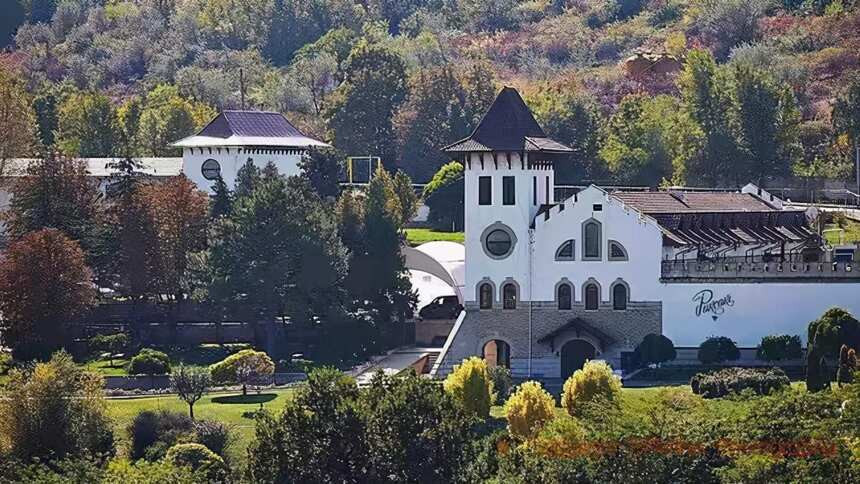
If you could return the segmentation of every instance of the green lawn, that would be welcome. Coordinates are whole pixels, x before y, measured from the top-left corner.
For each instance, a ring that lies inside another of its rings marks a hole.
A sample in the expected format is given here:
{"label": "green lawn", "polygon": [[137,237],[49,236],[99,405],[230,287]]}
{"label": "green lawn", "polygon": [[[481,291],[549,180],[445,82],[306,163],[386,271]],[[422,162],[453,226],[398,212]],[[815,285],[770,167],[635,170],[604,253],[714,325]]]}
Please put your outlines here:
{"label": "green lawn", "polygon": [[[854,243],[860,241],[860,223],[846,219],[842,221],[841,225],[835,224],[829,224],[825,226],[825,238],[831,245],[846,244]],[[842,231],[836,230],[841,228]]]}
{"label": "green lawn", "polygon": [[[167,353],[171,361],[171,366],[176,366],[182,363],[188,366],[208,366],[222,360],[233,353],[251,346],[244,344],[203,344],[190,348],[178,348],[168,349],[154,348]],[[124,376],[128,374],[125,368],[130,358],[118,358],[111,361],[101,358],[94,358],[82,364],[89,370],[97,372],[105,376]]]}
{"label": "green lawn", "polygon": [[[233,426],[238,439],[231,452],[236,459],[243,459],[254,432],[254,420],[243,414],[257,410],[262,407],[277,414],[294,391],[293,389],[277,389],[273,390],[265,390],[259,395],[251,392],[246,398],[237,393],[223,393],[207,395],[194,405],[195,418],[216,420]],[[188,413],[188,406],[173,394],[163,396],[108,400],[108,411],[114,421],[115,435],[121,440],[120,447],[127,438],[126,428],[138,412],[145,410],[167,410]]]}
{"label": "green lawn", "polygon": [[427,242],[436,241],[448,241],[462,243],[464,242],[464,232],[442,232],[431,229],[423,228],[410,228],[406,230],[407,241],[411,247],[417,246]]}

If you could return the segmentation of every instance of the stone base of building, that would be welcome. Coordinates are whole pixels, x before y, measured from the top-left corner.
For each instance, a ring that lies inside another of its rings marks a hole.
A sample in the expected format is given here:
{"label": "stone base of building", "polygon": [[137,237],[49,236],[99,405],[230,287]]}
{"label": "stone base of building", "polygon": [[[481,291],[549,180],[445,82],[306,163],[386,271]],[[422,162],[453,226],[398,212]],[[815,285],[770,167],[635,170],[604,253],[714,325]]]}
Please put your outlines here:
{"label": "stone base of building", "polygon": [[[571,364],[576,364],[582,356],[574,352],[593,351],[591,358],[605,360],[615,368],[620,368],[622,352],[631,351],[648,333],[662,333],[662,304],[658,302],[630,302],[626,310],[614,310],[610,304],[602,304],[598,310],[586,310],[582,304],[575,305],[571,310],[559,310],[554,302],[535,302],[530,309],[526,303],[513,310],[498,309],[480,310],[470,306],[461,314],[446,342],[432,373],[436,378],[443,378],[464,359],[473,356],[484,357],[488,350],[494,357],[506,359],[503,363],[509,364],[514,378],[551,379],[565,378],[572,372]],[[486,346],[494,341],[496,345]]]}

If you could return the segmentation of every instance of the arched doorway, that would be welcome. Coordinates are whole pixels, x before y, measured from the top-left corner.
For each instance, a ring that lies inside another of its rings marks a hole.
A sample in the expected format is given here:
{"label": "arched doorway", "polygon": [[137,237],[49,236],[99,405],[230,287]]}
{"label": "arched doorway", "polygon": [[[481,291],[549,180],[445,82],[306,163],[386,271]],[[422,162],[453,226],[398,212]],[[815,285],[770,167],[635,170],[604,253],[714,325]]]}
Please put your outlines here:
{"label": "arched doorway", "polygon": [[510,368],[510,346],[505,341],[499,340],[491,340],[485,344],[482,350],[483,356],[489,367],[502,366],[506,368]]}
{"label": "arched doorway", "polygon": [[586,361],[591,360],[595,358],[596,350],[592,344],[584,340],[579,339],[575,339],[569,341],[563,345],[560,352],[561,358],[561,377],[565,380],[577,370],[582,368]]}

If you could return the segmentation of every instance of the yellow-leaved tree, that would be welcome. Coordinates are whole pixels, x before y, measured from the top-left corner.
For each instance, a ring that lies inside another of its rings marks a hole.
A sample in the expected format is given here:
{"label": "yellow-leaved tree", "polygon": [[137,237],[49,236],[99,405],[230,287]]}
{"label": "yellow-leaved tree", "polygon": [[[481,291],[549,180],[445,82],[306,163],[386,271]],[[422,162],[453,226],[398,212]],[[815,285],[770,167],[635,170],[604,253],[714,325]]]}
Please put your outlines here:
{"label": "yellow-leaved tree", "polygon": [[583,368],[577,371],[564,383],[561,402],[563,407],[571,416],[580,416],[590,403],[599,402],[605,402],[611,405],[619,405],[621,397],[621,383],[619,378],[613,374],[611,367],[605,361],[590,361],[585,363]]}
{"label": "yellow-leaved tree", "polygon": [[508,423],[508,428],[512,437],[520,441],[527,441],[538,435],[547,423],[553,419],[554,415],[555,403],[553,397],[541,387],[540,383],[533,381],[529,381],[520,385],[504,406],[504,413]]}
{"label": "yellow-leaved tree", "polygon": [[488,418],[491,404],[495,399],[493,392],[493,384],[489,374],[487,364],[482,358],[472,357],[464,360],[461,365],[455,365],[453,372],[448,375],[443,384],[445,391],[461,404],[466,411],[474,414],[483,419]]}

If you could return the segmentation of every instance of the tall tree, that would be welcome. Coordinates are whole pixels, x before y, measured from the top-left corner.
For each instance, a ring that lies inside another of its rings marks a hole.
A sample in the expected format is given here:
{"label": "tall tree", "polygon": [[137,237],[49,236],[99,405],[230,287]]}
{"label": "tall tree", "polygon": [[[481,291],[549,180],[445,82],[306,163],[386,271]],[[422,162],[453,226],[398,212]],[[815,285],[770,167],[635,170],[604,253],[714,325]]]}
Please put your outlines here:
{"label": "tall tree", "polygon": [[372,44],[363,38],[351,52],[346,68],[347,78],[331,96],[326,115],[336,144],[350,155],[380,156],[385,166],[393,166],[396,160],[396,144],[393,122],[393,116],[406,95],[406,67],[399,54],[381,45]]}
{"label": "tall tree", "polygon": [[35,97],[33,101],[33,106],[36,118],[36,130],[38,143],[44,148],[53,148],[55,141],[55,135],[59,125],[58,103],[56,95],[51,92],[45,92]]}
{"label": "tall tree", "polygon": [[148,94],[139,116],[135,140],[141,154],[153,156],[175,156],[180,154],[180,149],[171,147],[170,144],[184,137],[191,135],[201,123],[201,118],[207,122],[215,116],[214,111],[208,106],[198,103],[193,103],[180,96],[174,86],[160,85]]}
{"label": "tall tree", "polygon": [[794,163],[799,160],[801,151],[799,136],[800,114],[791,90],[788,86],[778,84],[765,73],[742,67],[735,70],[735,86],[740,144],[746,157],[744,170],[737,170],[738,177],[734,182],[741,184],[751,181],[761,185],[768,179],[789,174]]}
{"label": "tall tree", "polygon": [[111,242],[114,266],[112,271],[123,295],[136,301],[149,293],[149,267],[147,262],[150,243],[153,239],[152,228],[147,210],[139,196],[139,188],[145,182],[144,174],[140,172],[138,163],[130,158],[123,158],[111,166],[114,173],[106,190],[108,202],[108,216],[113,226]]}
{"label": "tall tree", "polygon": [[0,264],[0,310],[2,314],[2,333],[3,344],[11,348],[17,359],[26,360],[46,357],[69,342],[68,335],[68,326],[85,313],[94,303],[96,294],[93,284],[93,276],[85,261],[85,256],[78,243],[57,229],[48,228],[29,233],[9,245]]}
{"label": "tall tree", "polygon": [[116,154],[117,130],[116,113],[109,98],[101,94],[89,93],[77,93],[70,96],[61,104],[59,112],[59,123],[57,141],[59,148],[66,154],[71,156],[94,157],[108,157]]}
{"label": "tall tree", "polygon": [[692,50],[687,58],[684,70],[681,74],[678,81],[685,108],[691,117],[700,127],[704,137],[697,152],[687,159],[677,174],[680,182],[698,186],[717,187],[731,179],[740,155],[736,140],[736,131],[733,125],[733,114],[734,106],[729,78],[717,66],[712,55],[705,50]]}
{"label": "tall tree", "polygon": [[854,156],[860,148],[860,75],[853,77],[850,83],[838,97],[834,105],[832,118],[835,131],[838,135],[849,137],[849,142],[854,148]]}
{"label": "tall tree", "polygon": [[323,199],[336,198],[340,193],[340,187],[339,183],[344,173],[344,164],[347,157],[341,152],[332,148],[312,149],[308,155],[303,157],[300,163],[300,167],[303,177],[307,178],[311,185]]}
{"label": "tall tree", "polygon": [[30,98],[26,91],[23,83],[10,72],[0,67],[0,134],[0,175],[4,175],[6,162],[9,158],[31,156],[35,143],[35,114],[32,107]]}

